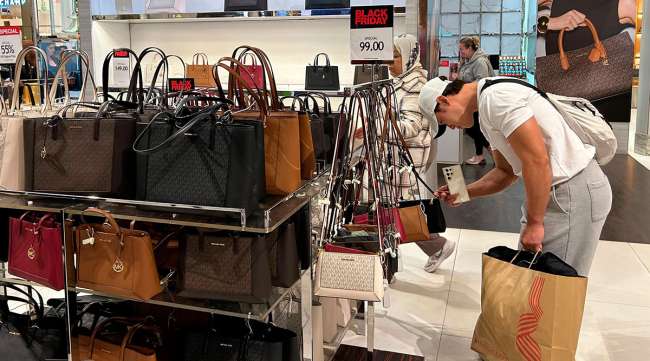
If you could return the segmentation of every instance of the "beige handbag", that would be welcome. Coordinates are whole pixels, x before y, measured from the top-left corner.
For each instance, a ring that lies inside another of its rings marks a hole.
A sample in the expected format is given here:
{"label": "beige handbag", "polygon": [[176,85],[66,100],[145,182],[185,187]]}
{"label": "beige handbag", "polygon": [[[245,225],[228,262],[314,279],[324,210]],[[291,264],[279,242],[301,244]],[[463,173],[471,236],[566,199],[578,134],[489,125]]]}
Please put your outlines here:
{"label": "beige handbag", "polygon": [[322,250],[319,255],[316,267],[315,294],[322,297],[331,297],[373,302],[381,302],[384,296],[383,271],[380,256],[375,254],[365,254],[330,252]]}
{"label": "beige handbag", "polygon": [[[26,190],[25,173],[25,147],[23,134],[24,124],[27,119],[42,119],[52,114],[51,99],[46,96],[44,106],[29,108],[25,107],[21,109],[19,102],[19,85],[22,67],[26,56],[29,52],[34,52],[37,54],[36,59],[40,55],[45,62],[46,56],[44,51],[37,47],[30,46],[25,48],[17,55],[16,68],[14,79],[15,83],[13,89],[10,109],[7,111],[6,107],[3,107],[3,112],[0,118],[0,189],[22,191]],[[48,88],[47,79],[44,79],[45,88]]]}

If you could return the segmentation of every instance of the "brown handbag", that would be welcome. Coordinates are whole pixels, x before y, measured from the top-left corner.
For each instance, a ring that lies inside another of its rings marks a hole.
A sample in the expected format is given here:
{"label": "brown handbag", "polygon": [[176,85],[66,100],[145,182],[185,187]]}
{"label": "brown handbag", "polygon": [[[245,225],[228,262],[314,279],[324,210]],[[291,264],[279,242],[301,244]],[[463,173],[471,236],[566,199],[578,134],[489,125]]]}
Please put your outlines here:
{"label": "brown handbag", "polygon": [[299,112],[299,122],[300,144],[300,152],[301,162],[300,166],[301,172],[301,179],[308,180],[312,179],[316,170],[316,163],[313,139],[312,134],[310,120],[307,112]]}
{"label": "brown handbag", "polygon": [[189,78],[193,78],[194,82],[197,87],[201,87],[214,88],[216,84],[214,79],[212,75],[212,67],[209,63],[207,55],[204,53],[197,53],[193,55],[192,64],[188,64],[186,67],[186,76]]}
{"label": "brown handbag", "polygon": [[[146,321],[133,325],[133,321],[126,318],[118,317],[113,317],[101,322],[93,331],[91,336],[81,335],[77,336],[73,343],[73,353],[80,357],[81,360],[104,361],[156,361],[157,359],[155,350],[151,348],[142,346],[138,346],[131,344],[136,333],[144,331],[158,332],[158,328],[146,324]],[[101,332],[110,325],[117,323],[127,324],[127,332],[123,337],[120,344],[100,339]]]}
{"label": "brown handbag", "polygon": [[153,251],[152,242],[149,236],[146,232],[121,228],[114,219],[109,212],[95,208],[88,208],[88,212],[98,213],[106,218],[107,223],[101,224],[83,224],[77,227],[76,236],[77,266],[77,285],[81,287],[129,298],[148,299],[161,292],[160,280]]}
{"label": "brown handbag", "polygon": [[[277,95],[277,90],[271,67],[266,57],[259,49],[246,47],[255,54],[263,65],[271,86],[271,90],[259,89],[255,92],[259,95],[259,101],[264,104],[257,103],[261,109],[256,111],[240,111],[234,116],[235,120],[260,120],[260,112],[265,120],[264,137],[264,164],[266,183],[266,190],[267,194],[282,195],[290,194],[301,186],[300,155],[300,122],[297,112],[283,110]],[[246,109],[248,107],[243,95],[243,88],[249,91],[249,95],[253,92],[238,74],[245,73],[241,76],[252,76],[241,62],[233,58],[226,57],[219,60],[217,66],[229,70],[230,76],[228,82],[228,99],[237,100],[241,108]],[[213,71],[220,93],[225,95],[222,90],[217,71]]]}
{"label": "brown handbag", "polygon": [[561,30],[558,38],[559,54],[555,54],[538,58],[536,68],[536,79],[538,88],[543,91],[559,95],[584,98],[590,100],[596,100],[630,91],[633,77],[634,46],[632,41],[627,33],[621,33],[601,41],[596,28],[590,20],[586,19],[585,23],[590,30],[594,40],[594,46],[586,47],[571,51],[565,52],[563,43],[565,30]]}
{"label": "brown handbag", "polygon": [[430,234],[428,228],[427,219],[420,202],[416,205],[400,208],[399,209],[400,219],[406,236],[401,241],[401,243],[424,241],[430,239]]}

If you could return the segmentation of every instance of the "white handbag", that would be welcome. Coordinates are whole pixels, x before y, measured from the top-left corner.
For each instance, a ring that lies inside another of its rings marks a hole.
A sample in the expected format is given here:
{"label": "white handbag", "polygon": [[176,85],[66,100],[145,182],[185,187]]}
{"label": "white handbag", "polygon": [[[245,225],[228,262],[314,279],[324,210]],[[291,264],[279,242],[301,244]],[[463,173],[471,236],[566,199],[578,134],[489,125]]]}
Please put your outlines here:
{"label": "white handbag", "polygon": [[185,0],[147,0],[145,11],[145,13],[183,13],[186,11],[186,7]]}
{"label": "white handbag", "polygon": [[384,296],[383,271],[380,256],[373,254],[360,254],[329,252],[322,250],[319,255],[316,267],[315,294],[322,297],[331,297],[373,302],[381,302]]}

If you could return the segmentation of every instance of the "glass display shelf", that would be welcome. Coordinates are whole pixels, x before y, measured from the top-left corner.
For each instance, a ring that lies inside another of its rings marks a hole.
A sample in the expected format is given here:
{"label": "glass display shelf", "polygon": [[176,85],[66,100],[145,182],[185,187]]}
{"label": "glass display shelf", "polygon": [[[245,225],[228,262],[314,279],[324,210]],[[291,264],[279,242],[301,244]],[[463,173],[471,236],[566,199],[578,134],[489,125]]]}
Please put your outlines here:
{"label": "glass display shelf", "polygon": [[[250,319],[265,322],[274,310],[280,306],[282,302],[292,296],[293,290],[300,285],[301,279],[299,278],[291,287],[287,288],[277,287],[273,287],[272,291],[267,303],[259,304],[214,300],[186,298],[175,295],[165,290],[151,299],[147,300],[118,296],[107,293],[79,287],[68,287],[68,290],[73,292],[94,295],[112,299],[125,300],[182,309],[234,317]],[[312,269],[301,271],[301,277],[308,272],[310,273]]]}
{"label": "glass display shelf", "polygon": [[303,207],[310,202],[311,197],[317,195],[327,183],[328,174],[324,172],[309,181],[305,181],[299,189],[286,196],[269,196],[261,203],[259,208],[248,214],[242,209],[202,206],[182,205],[122,199],[35,192],[0,191],[0,208],[15,209],[49,212],[58,212],[63,211],[67,214],[75,215],[90,214],[85,210],[90,207],[96,207],[111,212],[116,219],[198,227],[212,229],[239,231],[257,233],[271,233]]}

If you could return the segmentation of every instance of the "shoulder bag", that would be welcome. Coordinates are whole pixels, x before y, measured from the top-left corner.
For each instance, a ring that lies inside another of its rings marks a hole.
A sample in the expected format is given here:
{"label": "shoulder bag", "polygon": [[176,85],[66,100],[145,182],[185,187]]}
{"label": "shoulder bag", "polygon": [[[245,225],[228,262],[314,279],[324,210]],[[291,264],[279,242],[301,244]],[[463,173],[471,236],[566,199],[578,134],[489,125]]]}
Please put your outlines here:
{"label": "shoulder bag", "polygon": [[193,55],[192,64],[188,64],[186,67],[186,77],[194,79],[194,82],[197,87],[215,88],[215,83],[214,79],[212,75],[212,67],[209,63],[208,56],[204,53],[197,53]]}
{"label": "shoulder bag", "polygon": [[81,224],[76,230],[77,270],[76,276],[77,286],[123,297],[141,299],[150,299],[161,291],[160,279],[157,271],[152,242],[149,236],[146,232],[121,228],[109,212],[94,208],[88,208],[88,212],[96,213],[106,218],[107,224]]}
{"label": "shoulder bag", "polygon": [[287,98],[295,100],[289,109],[296,112],[295,107],[297,101],[300,107],[298,111],[299,122],[300,142],[301,172],[301,178],[305,180],[309,180],[313,178],[316,170],[315,145],[313,134],[313,127],[311,123],[312,120],[306,110],[304,102],[300,98],[294,97],[284,97],[279,101],[282,101]]}
{"label": "shoulder bag", "polygon": [[[330,60],[328,55],[324,53],[318,53],[314,59],[313,65],[307,66],[305,76],[305,90],[333,90],[338,91],[340,88],[338,67],[330,65]],[[321,55],[325,56],[326,63],[324,66],[319,64],[318,60]]]}

